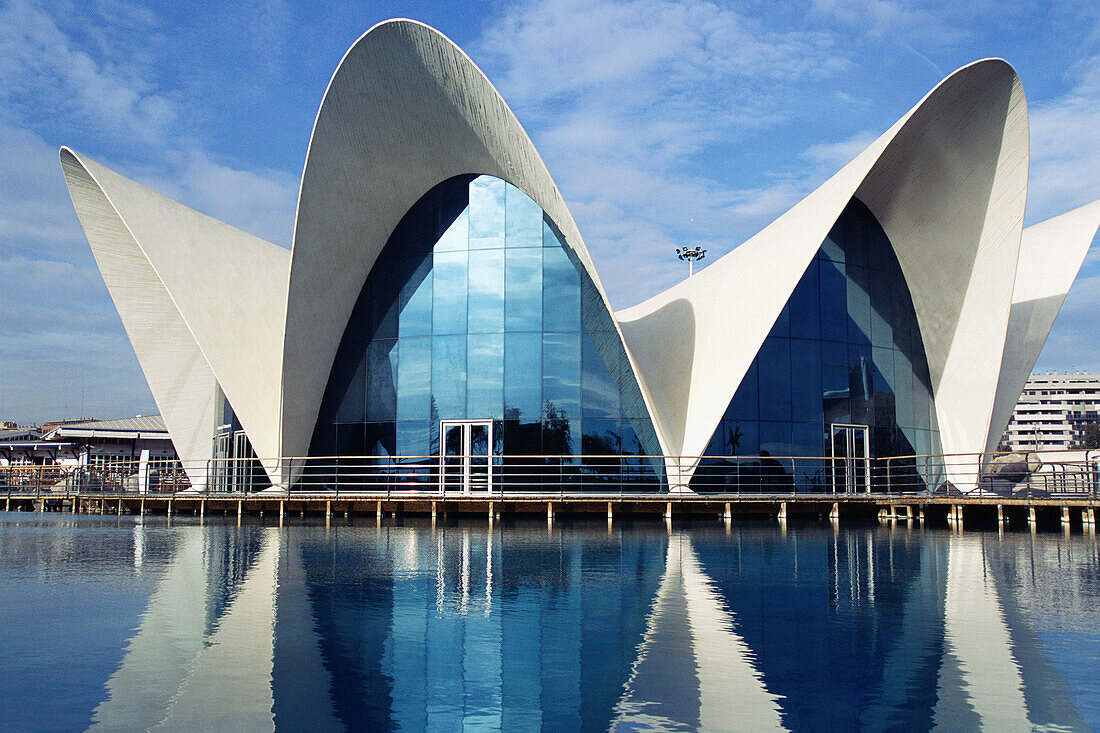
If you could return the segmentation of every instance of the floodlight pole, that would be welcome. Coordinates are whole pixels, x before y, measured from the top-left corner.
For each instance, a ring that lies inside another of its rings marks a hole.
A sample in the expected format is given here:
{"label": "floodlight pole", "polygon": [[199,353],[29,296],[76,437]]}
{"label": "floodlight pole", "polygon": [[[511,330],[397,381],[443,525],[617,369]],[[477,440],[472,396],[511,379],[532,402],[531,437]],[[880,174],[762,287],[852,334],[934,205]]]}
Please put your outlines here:
{"label": "floodlight pole", "polygon": [[687,261],[689,265],[689,280],[693,275],[693,265],[695,261],[703,259],[707,250],[693,245],[693,240],[694,218],[691,219],[692,230],[691,243],[689,246],[676,249],[677,257],[682,261]]}

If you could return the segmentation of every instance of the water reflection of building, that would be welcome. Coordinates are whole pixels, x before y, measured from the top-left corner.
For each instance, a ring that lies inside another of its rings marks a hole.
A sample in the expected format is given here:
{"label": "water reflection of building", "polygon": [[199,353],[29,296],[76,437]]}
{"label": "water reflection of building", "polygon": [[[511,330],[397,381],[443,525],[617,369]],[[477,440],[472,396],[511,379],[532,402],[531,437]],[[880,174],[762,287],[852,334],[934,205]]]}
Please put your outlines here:
{"label": "water reflection of building", "polygon": [[[1053,659],[1033,630],[1047,609],[1095,628],[1097,555],[1093,543],[879,531],[782,531],[759,528],[714,532],[531,530],[488,531],[483,527],[180,528],[180,541],[94,717],[102,728],[308,726],[318,730],[459,729],[629,730],[648,725],[666,729],[819,729],[824,719],[837,729],[883,729],[1083,727],[1070,683],[1073,670]],[[1032,576],[1032,561],[1045,572]]]}

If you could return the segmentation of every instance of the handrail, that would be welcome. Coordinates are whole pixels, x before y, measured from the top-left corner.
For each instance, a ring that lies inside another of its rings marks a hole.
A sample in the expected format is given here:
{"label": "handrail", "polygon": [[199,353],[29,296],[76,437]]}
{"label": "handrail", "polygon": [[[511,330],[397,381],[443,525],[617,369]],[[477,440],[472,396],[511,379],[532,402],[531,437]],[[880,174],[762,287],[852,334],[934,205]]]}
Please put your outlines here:
{"label": "handrail", "polygon": [[[655,456],[610,454],[566,455],[492,455],[492,483],[482,480],[491,459],[483,455],[439,455],[399,456],[285,457],[280,459],[216,458],[168,469],[133,460],[108,466],[66,465],[0,466],[0,491],[21,496],[81,492],[137,493],[171,495],[201,491],[207,495],[247,494],[271,488],[263,465],[281,467],[296,493],[412,495],[443,496],[454,490],[471,490],[496,498],[520,491],[565,497],[574,493],[620,496],[657,493],[677,489],[678,471],[691,469],[690,491],[726,496],[747,494],[784,496],[853,493],[924,495],[1014,496],[1028,498],[1047,496],[1098,496],[1100,463],[1086,452],[1083,461],[1067,452],[1063,461],[1046,460],[1037,471],[1027,466],[994,470],[989,459],[1003,454],[935,454],[848,459],[829,456]],[[450,481],[449,468],[470,465],[473,482]],[[869,467],[867,473],[843,471],[849,460]],[[947,483],[948,467],[960,487]]]}

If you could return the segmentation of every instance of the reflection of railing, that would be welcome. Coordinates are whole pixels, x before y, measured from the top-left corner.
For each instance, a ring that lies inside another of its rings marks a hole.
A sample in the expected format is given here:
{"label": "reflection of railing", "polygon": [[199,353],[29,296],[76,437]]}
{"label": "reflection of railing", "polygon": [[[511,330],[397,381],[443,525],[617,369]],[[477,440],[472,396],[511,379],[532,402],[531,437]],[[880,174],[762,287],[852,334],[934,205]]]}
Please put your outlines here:
{"label": "reflection of railing", "polygon": [[[699,494],[751,495],[905,494],[909,495],[1034,498],[1057,497],[1100,498],[1100,461],[1079,460],[1079,454],[1067,454],[1064,460],[1046,460],[1040,464],[991,468],[993,453],[903,456],[876,459],[809,456],[712,456],[524,455],[492,456],[491,494],[611,494],[653,493],[684,488],[676,479],[691,476],[687,488]],[[447,456],[447,460],[468,465],[473,481],[452,480],[441,466],[439,456],[289,458],[262,460],[254,458],[210,460],[169,469],[151,467],[136,462],[105,466],[0,466],[0,496],[101,492],[145,494],[170,494],[200,490],[209,495],[240,495],[272,488],[264,465],[295,492],[335,494],[459,494],[467,487],[486,493],[487,456],[475,456]],[[858,464],[859,471],[844,470],[846,465]]]}

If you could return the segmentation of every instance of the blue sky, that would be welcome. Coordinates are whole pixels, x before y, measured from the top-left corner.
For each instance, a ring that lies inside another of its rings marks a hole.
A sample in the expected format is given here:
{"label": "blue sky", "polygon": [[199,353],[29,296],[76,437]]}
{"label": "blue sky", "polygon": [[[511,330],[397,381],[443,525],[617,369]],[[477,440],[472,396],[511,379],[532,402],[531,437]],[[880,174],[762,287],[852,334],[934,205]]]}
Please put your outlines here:
{"label": "blue sky", "polygon": [[[108,418],[156,410],[70,204],[56,155],[63,143],[194,208],[274,242],[290,246],[299,178],[315,114],[328,80],[347,47],[375,22],[392,17],[412,17],[440,29],[466,50],[497,86],[531,136],[574,213],[616,309],[640,301],[686,275],[672,251],[689,237],[690,219],[695,218],[695,237],[714,257],[732,249],[823,182],[954,69],[976,59],[998,55],[1013,63],[1023,81],[1031,112],[1031,164],[1027,224],[1035,223],[1100,197],[1100,4],[1085,2],[906,2],[895,0],[718,3],[653,0],[578,0],[515,2],[220,2],[160,3],[14,0],[0,4],[0,315],[0,419],[34,422],[82,414]],[[1100,370],[1100,246],[1094,246],[1037,365],[1039,369]]]}

